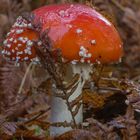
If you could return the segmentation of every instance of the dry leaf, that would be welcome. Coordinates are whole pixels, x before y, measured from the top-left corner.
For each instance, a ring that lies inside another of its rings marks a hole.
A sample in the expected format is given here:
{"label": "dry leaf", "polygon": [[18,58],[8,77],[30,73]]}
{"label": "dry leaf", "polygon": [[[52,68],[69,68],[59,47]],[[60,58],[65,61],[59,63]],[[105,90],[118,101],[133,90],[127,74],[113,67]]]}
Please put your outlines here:
{"label": "dry leaf", "polygon": [[56,140],[98,140],[98,138],[94,135],[95,134],[89,131],[85,130],[75,129],[77,130],[73,130],[65,133],[53,139]]}

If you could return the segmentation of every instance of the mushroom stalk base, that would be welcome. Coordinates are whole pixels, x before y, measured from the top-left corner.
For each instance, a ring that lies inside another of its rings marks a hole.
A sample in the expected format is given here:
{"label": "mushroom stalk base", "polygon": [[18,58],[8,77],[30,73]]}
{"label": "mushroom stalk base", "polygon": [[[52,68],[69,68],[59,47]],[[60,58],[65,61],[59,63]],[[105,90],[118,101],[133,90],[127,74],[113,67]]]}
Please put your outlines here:
{"label": "mushroom stalk base", "polygon": [[[67,83],[71,80],[74,75],[78,73],[80,76],[78,85],[76,89],[72,94],[69,99],[69,103],[70,102],[74,100],[80,95],[82,94],[82,89],[84,85],[86,80],[89,79],[91,70],[93,70],[90,68],[92,67],[87,64],[75,64],[77,65],[70,64],[67,68],[67,74],[66,72],[65,82],[67,82]],[[69,123],[72,121],[73,121],[72,118],[70,111],[69,111],[65,100],[62,99],[57,97],[52,97],[51,102],[51,122],[63,122],[65,121]],[[50,134],[51,136],[55,136],[66,132],[72,129],[71,127],[50,127]],[[75,120],[77,124],[82,123],[83,121],[83,107],[81,104],[81,106],[76,116],[75,115]]]}

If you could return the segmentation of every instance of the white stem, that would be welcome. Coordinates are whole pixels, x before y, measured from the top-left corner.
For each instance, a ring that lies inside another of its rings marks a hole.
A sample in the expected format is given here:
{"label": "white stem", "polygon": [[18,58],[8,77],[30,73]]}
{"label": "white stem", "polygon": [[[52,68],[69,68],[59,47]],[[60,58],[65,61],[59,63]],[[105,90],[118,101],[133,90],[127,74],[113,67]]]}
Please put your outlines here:
{"label": "white stem", "polygon": [[[75,89],[74,93],[70,96],[69,101],[72,101],[81,94],[82,94],[82,89],[84,85],[86,80],[89,79],[89,74],[90,76],[91,69],[90,65],[86,64],[75,64],[77,65],[70,64],[67,69],[67,74],[65,78],[65,81],[68,82],[72,79],[73,75],[77,73],[80,74],[79,83],[76,90]],[[51,104],[51,122],[63,122],[65,121],[70,122],[72,121],[72,117],[70,111],[69,112],[68,108],[66,104],[66,101],[60,98],[56,97],[52,97]],[[51,136],[55,136],[63,133],[68,131],[72,129],[71,127],[52,127],[51,126],[50,131]],[[79,111],[75,117],[76,123],[78,124],[82,122],[83,120],[83,108],[82,104],[79,110]]]}

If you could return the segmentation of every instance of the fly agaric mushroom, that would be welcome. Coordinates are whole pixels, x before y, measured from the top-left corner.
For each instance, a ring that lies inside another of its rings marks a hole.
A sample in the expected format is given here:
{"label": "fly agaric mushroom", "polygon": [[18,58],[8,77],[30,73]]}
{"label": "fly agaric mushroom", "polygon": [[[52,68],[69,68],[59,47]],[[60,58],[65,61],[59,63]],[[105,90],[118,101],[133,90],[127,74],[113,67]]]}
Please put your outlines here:
{"label": "fly agaric mushroom", "polygon": [[[118,61],[121,56],[123,52],[122,43],[118,33],[115,28],[108,20],[95,10],[87,6],[82,5],[78,4],[63,4],[61,5],[55,5],[45,6],[40,8],[33,11],[34,17],[35,17],[33,22],[37,25],[38,21],[42,24],[42,32],[49,29],[48,35],[51,40],[53,44],[53,48],[57,48],[61,49],[63,59],[68,61],[67,76],[66,74],[65,80],[67,83],[71,78],[75,73],[80,75],[78,87],[70,97],[70,101],[72,101],[82,93],[82,89],[86,80],[90,79],[90,72],[92,72],[92,68],[91,66],[94,62],[98,61],[102,63],[108,63]],[[35,31],[31,29],[31,23],[27,23],[21,16],[14,25],[11,30],[8,34],[7,38],[4,42],[5,48],[4,46],[3,54],[13,60],[20,61],[27,61],[32,60],[36,58],[36,53],[32,43],[32,41],[38,39],[38,35]],[[63,121],[72,122],[72,117],[68,109],[64,100],[57,97],[53,97],[52,102],[52,111],[51,122],[65,122]],[[61,128],[51,127],[51,134],[54,135],[64,133],[72,128],[67,128],[59,127]],[[82,106],[76,116],[76,124],[81,123],[83,118],[82,111]],[[42,45],[41,44],[40,40],[38,40],[38,44]]]}

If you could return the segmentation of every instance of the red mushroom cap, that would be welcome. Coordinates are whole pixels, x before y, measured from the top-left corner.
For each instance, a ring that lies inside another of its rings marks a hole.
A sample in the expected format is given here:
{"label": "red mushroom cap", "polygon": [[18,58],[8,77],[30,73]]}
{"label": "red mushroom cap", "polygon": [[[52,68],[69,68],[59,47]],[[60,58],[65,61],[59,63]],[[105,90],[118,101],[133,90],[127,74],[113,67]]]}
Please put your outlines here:
{"label": "red mushroom cap", "polygon": [[[52,40],[53,46],[55,48],[59,48],[61,49],[63,58],[64,58],[70,61],[89,62],[94,62],[98,60],[102,63],[106,63],[119,60],[123,53],[122,43],[118,33],[113,25],[104,17],[95,10],[87,6],[78,4],[64,4],[60,5],[55,5],[45,6],[40,8],[33,11],[33,13],[35,16],[34,23],[37,24],[39,20],[42,24],[42,31],[49,29],[49,33],[48,34],[51,40]],[[25,28],[23,32],[24,33],[18,34],[20,35],[11,34],[8,38],[8,40],[13,37],[14,38],[26,36],[32,41],[32,40],[36,40],[38,36],[37,36],[36,32],[30,29]],[[34,52],[28,57],[32,58],[36,57],[36,55],[34,49],[30,50]],[[11,44],[12,48],[16,49],[14,48],[19,44]],[[22,50],[25,50],[27,44],[23,44]],[[10,57],[15,55],[15,53],[12,53]],[[10,51],[6,46],[6,50]],[[20,30],[21,29],[15,28],[16,29]]]}
{"label": "red mushroom cap", "polygon": [[7,35],[7,37],[6,39],[3,43],[4,45],[2,53],[8,58],[10,58],[10,60],[19,61],[29,61],[35,58],[36,54],[33,44],[33,40],[38,40],[38,36],[36,32],[33,30],[32,29],[32,25],[25,20],[21,17],[20,16],[12,27],[10,31]]}

